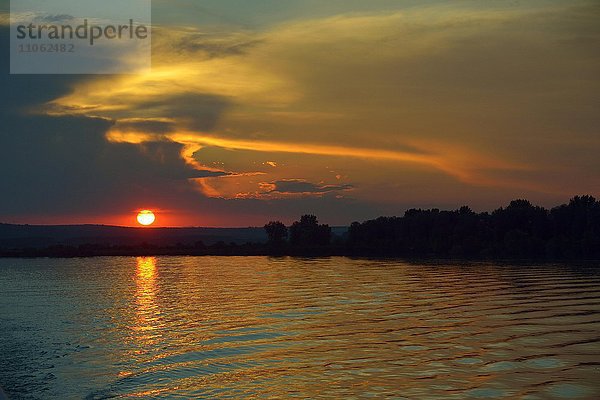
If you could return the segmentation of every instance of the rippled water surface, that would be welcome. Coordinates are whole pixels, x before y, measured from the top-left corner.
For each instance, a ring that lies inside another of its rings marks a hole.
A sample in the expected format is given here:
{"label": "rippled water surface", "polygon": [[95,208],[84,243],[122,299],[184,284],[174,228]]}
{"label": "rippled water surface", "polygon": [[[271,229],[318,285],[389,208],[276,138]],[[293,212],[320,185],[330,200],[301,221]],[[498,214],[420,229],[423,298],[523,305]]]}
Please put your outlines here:
{"label": "rippled water surface", "polygon": [[54,260],[0,260],[0,384],[12,399],[197,398],[367,398],[520,398],[524,399],[567,398],[600,399],[600,276],[589,269],[560,266],[498,266],[486,264],[454,265],[422,265],[391,261],[352,260],[345,258],[306,259],[249,257],[205,257],[109,258]]}

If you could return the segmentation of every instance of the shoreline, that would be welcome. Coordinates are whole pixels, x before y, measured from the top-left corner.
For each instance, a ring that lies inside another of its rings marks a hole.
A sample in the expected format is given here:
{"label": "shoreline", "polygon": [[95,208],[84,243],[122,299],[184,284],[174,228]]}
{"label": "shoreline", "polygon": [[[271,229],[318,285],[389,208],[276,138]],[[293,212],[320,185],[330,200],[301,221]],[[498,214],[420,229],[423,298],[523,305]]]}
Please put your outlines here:
{"label": "shoreline", "polygon": [[351,251],[341,248],[332,249],[328,248],[318,249],[288,249],[288,251],[272,251],[265,246],[257,247],[241,245],[235,248],[205,249],[160,248],[144,249],[140,248],[130,249],[117,248],[111,249],[104,249],[97,251],[81,250],[77,248],[67,246],[49,249],[22,249],[0,250],[0,259],[38,259],[43,258],[58,259],[117,257],[267,257],[318,258],[341,257],[356,259],[394,260],[418,263],[434,263],[447,262],[521,264],[534,263],[538,264],[567,263],[600,263],[600,259],[574,258],[536,258],[478,257],[457,257],[434,255],[411,255],[374,253],[355,251]]}

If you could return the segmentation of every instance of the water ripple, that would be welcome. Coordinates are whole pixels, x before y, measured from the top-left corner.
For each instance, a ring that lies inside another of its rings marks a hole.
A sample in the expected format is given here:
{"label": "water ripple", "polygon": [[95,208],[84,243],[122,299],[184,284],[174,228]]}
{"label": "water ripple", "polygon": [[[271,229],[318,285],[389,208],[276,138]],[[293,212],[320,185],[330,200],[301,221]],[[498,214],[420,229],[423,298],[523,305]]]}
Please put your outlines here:
{"label": "water ripple", "polygon": [[13,399],[204,398],[342,398],[373,397],[446,399],[451,398],[600,398],[600,275],[593,270],[575,269],[565,265],[543,266],[411,264],[387,260],[356,260],[344,258],[304,259],[252,257],[209,257],[109,258],[60,260],[0,260],[0,383]]}

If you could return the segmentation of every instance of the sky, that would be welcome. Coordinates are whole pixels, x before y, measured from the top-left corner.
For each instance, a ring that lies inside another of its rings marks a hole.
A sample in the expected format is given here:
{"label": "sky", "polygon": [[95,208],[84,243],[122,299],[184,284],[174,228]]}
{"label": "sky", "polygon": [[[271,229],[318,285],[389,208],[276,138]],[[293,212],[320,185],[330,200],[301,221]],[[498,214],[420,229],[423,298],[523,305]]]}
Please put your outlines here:
{"label": "sky", "polygon": [[[316,214],[322,222],[339,226],[383,215],[402,215],[408,207],[454,209],[466,204],[478,211],[492,210],[520,197],[550,208],[580,193],[600,197],[600,4],[596,1],[519,1],[287,0],[153,0],[152,5],[152,71],[139,75],[10,75],[8,57],[0,57],[0,222],[52,224],[88,223],[134,225],[136,209],[154,209],[159,226],[261,226],[272,219],[290,223],[306,213]],[[7,0],[0,0],[0,47],[8,55]]]}

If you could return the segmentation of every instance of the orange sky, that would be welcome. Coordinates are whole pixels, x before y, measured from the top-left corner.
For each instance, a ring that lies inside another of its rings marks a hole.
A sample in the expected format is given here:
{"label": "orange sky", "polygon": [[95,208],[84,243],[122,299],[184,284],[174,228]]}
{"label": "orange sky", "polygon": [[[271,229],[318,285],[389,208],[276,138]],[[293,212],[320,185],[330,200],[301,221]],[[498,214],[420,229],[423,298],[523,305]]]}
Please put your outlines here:
{"label": "orange sky", "polygon": [[[598,105],[600,59],[596,43],[600,37],[598,4],[592,1],[534,1],[526,3],[374,1],[370,7],[333,2],[327,7],[294,0],[269,16],[262,16],[263,8],[235,10],[227,1],[213,4],[212,17],[203,11],[157,3],[153,32],[153,65],[150,73],[117,76],[95,75],[72,78],[38,77],[44,95],[25,99],[7,113],[5,131],[23,132],[29,146],[12,137],[4,145],[22,152],[10,159],[12,167],[29,159],[31,164],[8,178],[15,192],[0,204],[0,219],[11,222],[135,224],[135,209],[157,209],[157,225],[247,226],[278,218],[289,222],[304,212],[317,213],[324,222],[343,224],[384,214],[400,214],[408,207],[456,208],[466,203],[479,210],[495,208],[521,196],[546,206],[562,203],[575,194],[600,194],[600,146]],[[20,77],[3,77],[15,93],[29,85]],[[37,204],[33,187],[45,192],[48,204]],[[94,138],[83,142],[80,131]]]}

